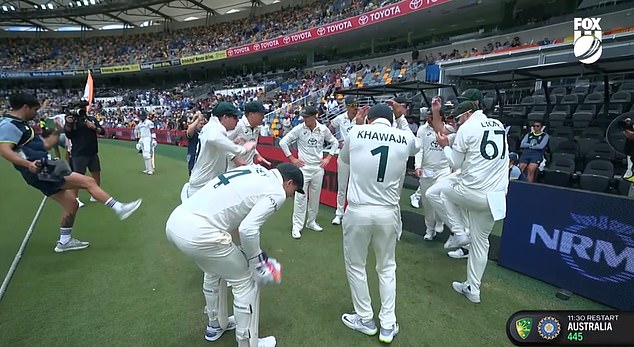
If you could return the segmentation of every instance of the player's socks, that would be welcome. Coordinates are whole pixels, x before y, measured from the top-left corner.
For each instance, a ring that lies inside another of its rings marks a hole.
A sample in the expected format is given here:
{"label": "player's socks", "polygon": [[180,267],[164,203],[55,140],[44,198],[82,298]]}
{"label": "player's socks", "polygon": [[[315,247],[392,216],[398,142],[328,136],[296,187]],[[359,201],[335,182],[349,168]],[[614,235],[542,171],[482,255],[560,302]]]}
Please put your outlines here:
{"label": "player's socks", "polygon": [[116,211],[120,210],[122,208],[122,204],[113,198],[111,196],[105,203],[105,205],[115,210]]}
{"label": "player's socks", "polygon": [[72,228],[60,228],[60,236],[59,243],[64,244],[68,243],[71,239]]}

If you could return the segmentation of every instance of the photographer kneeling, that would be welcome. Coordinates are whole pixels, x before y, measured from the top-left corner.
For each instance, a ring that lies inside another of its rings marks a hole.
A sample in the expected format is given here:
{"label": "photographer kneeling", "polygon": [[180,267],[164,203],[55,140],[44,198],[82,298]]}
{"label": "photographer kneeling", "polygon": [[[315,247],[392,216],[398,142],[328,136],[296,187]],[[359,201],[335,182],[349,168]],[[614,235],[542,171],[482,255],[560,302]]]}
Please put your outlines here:
{"label": "photographer kneeling", "polygon": [[93,178],[76,173],[72,173],[64,161],[57,159],[50,159],[48,149],[55,144],[56,137],[51,138],[53,134],[45,132],[46,140],[36,134],[28,122],[34,119],[40,104],[34,96],[20,93],[11,95],[9,99],[11,112],[0,118],[0,155],[14,165],[26,182],[60,204],[63,208],[60,229],[60,237],[54,250],[60,252],[83,249],[89,246],[88,242],[80,241],[71,237],[73,227],[78,206],[75,196],[74,190],[85,189],[98,201],[113,209],[118,216],[122,220],[130,216],[141,205],[141,200],[128,203],[120,203],[99,187]]}
{"label": "photographer kneeling", "polygon": [[[74,172],[84,175],[88,169],[91,176],[95,181],[97,185],[100,185],[100,161],[98,155],[98,140],[97,135],[104,135],[105,131],[99,124],[96,118],[87,115],[86,110],[87,102],[83,101],[78,103],[72,104],[64,108],[64,113],[66,114],[64,127],[67,138],[72,141],[71,156],[72,168]],[[95,196],[91,196],[91,201],[95,201],[99,200]]]}

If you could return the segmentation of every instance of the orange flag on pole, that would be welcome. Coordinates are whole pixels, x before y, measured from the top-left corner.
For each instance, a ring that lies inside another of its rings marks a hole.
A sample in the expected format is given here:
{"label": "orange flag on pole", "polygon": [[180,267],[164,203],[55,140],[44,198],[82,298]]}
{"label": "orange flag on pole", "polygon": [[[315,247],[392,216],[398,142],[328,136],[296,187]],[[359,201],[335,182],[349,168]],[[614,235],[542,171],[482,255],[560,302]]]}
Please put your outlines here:
{"label": "orange flag on pole", "polygon": [[88,106],[86,108],[86,112],[89,112],[92,105],[94,93],[94,85],[93,78],[89,70],[88,73],[87,81],[82,99],[86,100],[88,102]]}

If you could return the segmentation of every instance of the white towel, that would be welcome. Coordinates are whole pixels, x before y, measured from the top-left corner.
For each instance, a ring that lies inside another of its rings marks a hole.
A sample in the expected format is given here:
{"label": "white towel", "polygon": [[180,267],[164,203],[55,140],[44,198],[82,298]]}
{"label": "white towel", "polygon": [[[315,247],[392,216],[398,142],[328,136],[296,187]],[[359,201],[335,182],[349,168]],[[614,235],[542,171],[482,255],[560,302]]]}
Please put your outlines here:
{"label": "white towel", "polygon": [[496,191],[494,192],[487,192],[487,198],[488,202],[491,213],[495,221],[501,220],[505,218],[506,214],[506,192],[502,191]]}

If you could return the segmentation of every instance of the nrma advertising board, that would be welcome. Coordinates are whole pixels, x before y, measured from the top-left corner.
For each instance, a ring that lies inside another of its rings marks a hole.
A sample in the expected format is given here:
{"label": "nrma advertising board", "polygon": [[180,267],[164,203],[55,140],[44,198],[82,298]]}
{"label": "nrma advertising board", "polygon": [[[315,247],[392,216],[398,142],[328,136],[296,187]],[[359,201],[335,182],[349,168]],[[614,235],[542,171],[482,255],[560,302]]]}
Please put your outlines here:
{"label": "nrma advertising board", "polygon": [[521,182],[512,182],[507,197],[508,210],[500,245],[499,264],[503,266],[615,308],[625,310],[634,310],[634,200],[622,197]]}

